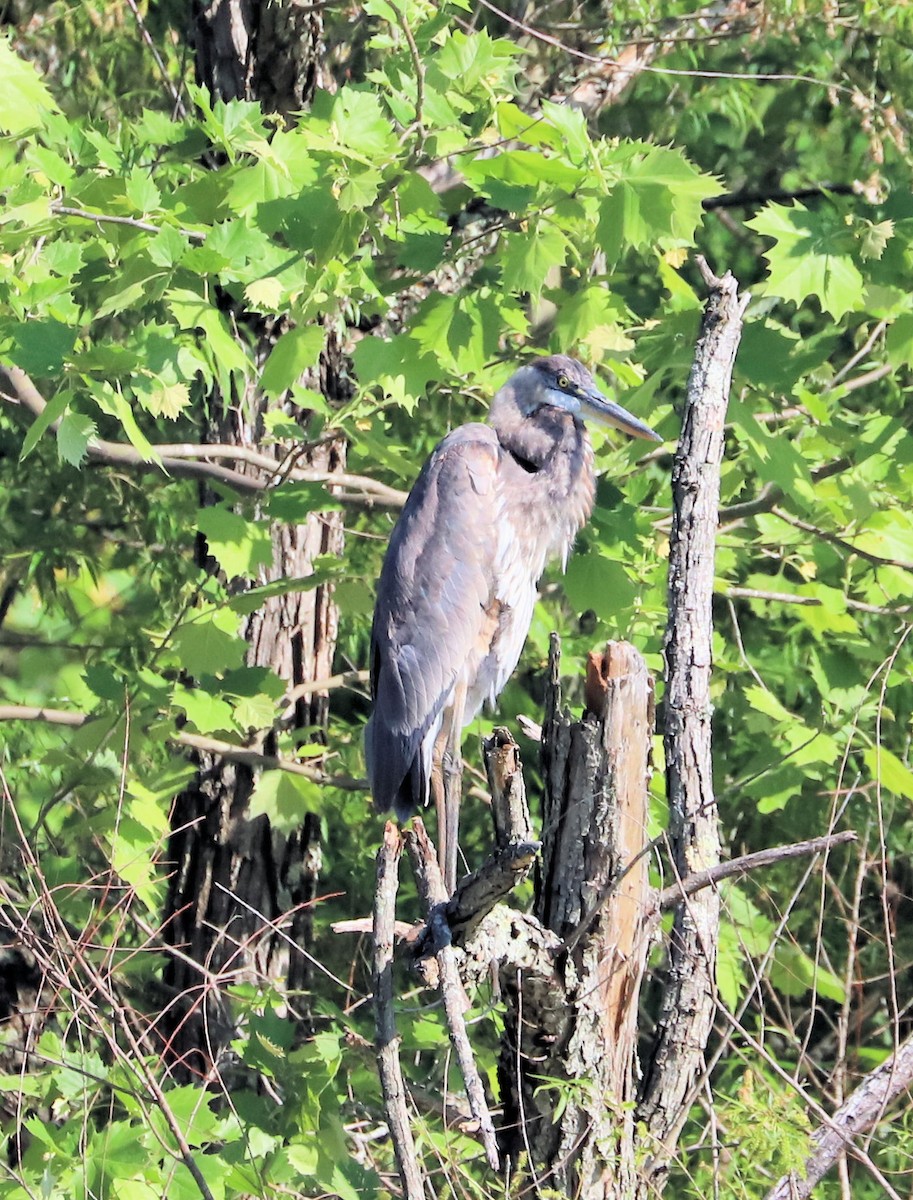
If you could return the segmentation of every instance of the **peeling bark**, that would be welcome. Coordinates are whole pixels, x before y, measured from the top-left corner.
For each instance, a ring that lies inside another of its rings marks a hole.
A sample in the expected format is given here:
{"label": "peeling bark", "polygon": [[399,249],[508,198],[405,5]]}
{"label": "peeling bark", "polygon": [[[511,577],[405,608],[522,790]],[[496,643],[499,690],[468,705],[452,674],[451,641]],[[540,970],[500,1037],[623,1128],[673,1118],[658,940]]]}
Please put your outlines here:
{"label": "peeling bark", "polygon": [[500,981],[507,1009],[499,1072],[505,1116],[502,1141],[514,1161],[525,1151],[542,1184],[563,1194],[605,1198],[627,1195],[634,1175],[633,1099],[637,1002],[649,940],[649,888],[644,855],[650,739],[653,724],[652,685],[641,656],[625,642],[607,647],[601,710],[575,722],[561,707],[557,641],[553,643],[543,754],[547,785],[543,832],[543,858],[533,919],[513,914],[483,921],[484,938],[500,942],[506,957],[500,964]]}

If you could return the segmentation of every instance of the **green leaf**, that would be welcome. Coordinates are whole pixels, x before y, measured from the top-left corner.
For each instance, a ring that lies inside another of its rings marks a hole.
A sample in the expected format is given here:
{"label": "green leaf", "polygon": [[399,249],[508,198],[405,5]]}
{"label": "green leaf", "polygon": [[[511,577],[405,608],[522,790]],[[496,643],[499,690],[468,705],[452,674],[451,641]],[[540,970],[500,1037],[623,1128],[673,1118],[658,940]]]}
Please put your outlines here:
{"label": "green leaf", "polygon": [[126,181],[126,196],[134,208],[144,215],[156,212],[160,209],[162,200],[161,194],[148,170],[135,166],[130,172]]}
{"label": "green leaf", "polygon": [[353,360],[359,381],[364,385],[378,385],[387,394],[409,409],[413,408],[426,389],[429,382],[440,379],[444,373],[440,362],[434,355],[422,353],[418,343],[406,335],[400,334],[388,339],[371,336],[362,338],[355,346]]}
{"label": "green leaf", "polygon": [[120,423],[130,442],[145,462],[157,461],[159,456],[139,427],[131,407],[124,397],[106,382],[98,383],[89,380],[89,388],[93,398],[103,412],[115,417]]}
{"label": "green leaf", "polygon": [[311,513],[338,510],[343,507],[342,502],[329,494],[326,484],[314,481],[290,481],[280,485],[268,494],[268,512],[273,519],[289,524],[300,524],[305,522]]}
{"label": "green leaf", "polygon": [[57,104],[39,77],[33,65],[22,60],[13,52],[8,37],[4,35],[0,37],[0,130],[17,136],[43,124],[46,114],[57,112]]}
{"label": "green leaf", "polygon": [[277,398],[299,380],[304,371],[316,364],[324,344],[325,332],[321,326],[298,326],[288,330],[274,346],[267,360],[261,376],[260,386],[267,395]]}
{"label": "green leaf", "polygon": [[846,994],[843,981],[814,960],[797,946],[781,942],[777,947],[770,969],[770,979],[773,986],[786,995],[800,998],[812,989],[817,994],[838,1004],[844,1003]]}
{"label": "green leaf", "polygon": [[497,83],[507,85],[516,66],[519,49],[506,39],[495,39],[485,30],[467,34],[456,28],[444,42],[435,59],[435,67],[446,75],[465,91],[473,90],[483,83],[491,86]]}
{"label": "green leaf", "polygon": [[211,734],[236,731],[232,707],[219,696],[213,695],[204,688],[187,688],[179,685],[175,689],[173,697],[174,706],[184,711],[189,722],[202,734]]}
{"label": "green leaf", "polygon": [[590,160],[592,146],[587,126],[587,120],[584,113],[568,104],[542,100],[541,105],[542,114],[560,137],[559,145],[571,161],[582,167]]}
{"label": "green leaf", "polygon": [[97,431],[95,423],[87,417],[79,413],[67,412],[62,419],[57,431],[58,454],[62,460],[74,466],[80,466],[86,456],[89,441],[94,437]]}
{"label": "green leaf", "polygon": [[791,722],[795,716],[786,709],[773,693],[766,689],[759,686],[752,685],[744,689],[744,697],[751,707],[778,722]]}
{"label": "green leaf", "polygon": [[140,402],[145,409],[154,416],[159,416],[175,421],[190,403],[190,393],[188,385],[182,382],[167,382],[159,376],[152,376],[147,379],[141,380],[135,377],[133,381],[133,387]]}
{"label": "green leaf", "polygon": [[798,304],[810,297],[816,298],[822,309],[838,319],[861,306],[864,292],[864,280],[851,255],[852,236],[839,212],[833,206],[811,211],[798,203],[791,206],[772,204],[745,224],[765,236],[774,239],[774,245],[764,253],[770,267],[767,286],[771,293]]}
{"label": "green leaf", "polygon": [[344,86],[337,92],[332,108],[331,120],[334,133],[341,147],[356,152],[370,162],[390,156],[396,151],[397,143],[388,115],[384,111],[379,98],[375,93],[362,87]]}
{"label": "green leaf", "polygon": [[271,566],[273,553],[271,536],[268,523],[263,521],[249,520],[228,508],[210,506],[197,511],[197,527],[206,537],[209,553],[218,560],[229,580],[237,577],[256,578],[260,567]]}
{"label": "green leaf", "polygon": [[618,173],[618,181],[612,185],[608,196],[601,202],[597,237],[609,260],[614,263],[625,248],[643,249],[654,244],[664,248],[690,244],[703,215],[702,202],[719,190],[716,181],[700,172],[677,150],[660,147],[647,147],[642,143],[627,143],[605,154],[607,164]]}
{"label": "green leaf", "polygon": [[321,789],[312,781],[298,774],[281,770],[264,771],[257,782],[250,803],[249,813],[251,817],[266,815],[274,829],[281,833],[288,834],[299,827],[307,811],[318,811],[321,807]]}
{"label": "green leaf", "polygon": [[207,674],[217,674],[228,668],[240,666],[245,656],[248,644],[238,634],[238,617],[231,610],[210,608],[196,615],[179,626],[173,635],[172,646],[180,664],[190,675],[198,678]]}
{"label": "green leaf", "polygon": [[277,716],[276,702],[269,696],[263,695],[241,698],[234,704],[234,721],[238,728],[243,731],[267,729],[272,727]]}
{"label": "green leaf", "polygon": [[863,759],[872,779],[878,781],[883,788],[913,803],[913,771],[885,746],[867,748],[863,753]]}
{"label": "green leaf", "polygon": [[166,292],[168,307],[181,329],[190,330],[201,329],[206,336],[206,349],[222,372],[238,372],[245,376],[252,365],[238,343],[229,332],[223,316],[205,299],[190,289],[176,288]]}
{"label": "green leaf", "polygon": [[41,413],[32,423],[25,437],[20,455],[20,462],[28,457],[42,436],[53,423],[63,416],[73,398],[73,393],[69,388],[64,388],[51,399]]}
{"label": "green leaf", "polygon": [[526,233],[506,234],[503,262],[503,281],[505,289],[511,292],[527,293],[533,298],[537,298],[548,281],[549,272],[565,263],[569,246],[568,239],[554,224],[543,220],[539,222]]}
{"label": "green leaf", "polygon": [[569,562],[564,582],[565,590],[569,601],[578,613],[593,611],[600,617],[614,622],[623,615],[633,602],[638,590],[620,563],[591,550],[586,553],[578,553],[572,556]]}
{"label": "green leaf", "polygon": [[584,171],[557,157],[546,157],[540,152],[528,150],[510,150],[494,156],[474,159],[462,166],[467,179],[486,193],[494,182],[536,189],[541,184],[553,185],[570,196],[585,182],[586,176]]}
{"label": "green leaf", "polygon": [[302,577],[291,577],[281,578],[264,585],[250,589],[231,598],[229,605],[232,611],[241,614],[248,614],[255,611],[268,599],[296,591],[307,591],[322,585],[334,577],[343,568],[339,560],[334,560],[332,568],[322,564],[310,575]]}
{"label": "green leaf", "polygon": [[16,365],[32,375],[49,376],[57,373],[73,349],[77,331],[53,319],[27,321],[11,332],[15,348],[11,355]]}

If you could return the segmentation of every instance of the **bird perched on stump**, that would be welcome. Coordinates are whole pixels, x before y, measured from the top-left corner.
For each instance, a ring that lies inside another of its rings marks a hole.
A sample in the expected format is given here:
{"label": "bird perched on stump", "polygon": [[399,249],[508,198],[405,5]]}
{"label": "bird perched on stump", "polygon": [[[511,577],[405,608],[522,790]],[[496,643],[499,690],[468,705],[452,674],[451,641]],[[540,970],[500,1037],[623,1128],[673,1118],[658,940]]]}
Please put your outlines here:
{"label": "bird perched on stump", "polygon": [[[452,892],[456,878],[461,734],[487,701],[494,702],[515,669],[530,626],[539,580],[549,559],[560,558],[564,566],[575,537],[592,512],[595,495],[594,455],[584,421],[592,419],[638,437],[661,442],[659,435],[601,392],[588,370],[570,356],[558,355],[538,358],[515,372],[493,398],[488,424],[470,423],[451,431],[432,452],[410,494],[392,534],[379,581],[372,629],[370,669],[373,711],[365,731],[367,773],[376,808],[406,820],[434,794],[438,809],[438,847],[446,884]],[[444,787],[444,772],[456,773],[457,788]]]}

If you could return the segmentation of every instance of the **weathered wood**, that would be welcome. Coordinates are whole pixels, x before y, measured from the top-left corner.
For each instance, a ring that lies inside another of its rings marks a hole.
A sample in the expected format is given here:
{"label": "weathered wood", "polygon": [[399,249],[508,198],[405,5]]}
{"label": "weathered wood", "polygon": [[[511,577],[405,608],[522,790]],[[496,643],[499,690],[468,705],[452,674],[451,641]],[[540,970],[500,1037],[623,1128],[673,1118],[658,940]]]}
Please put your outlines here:
{"label": "weathered wood", "polygon": [[402,841],[399,831],[392,822],[387,822],[381,847],[378,852],[373,924],[373,985],[377,1059],[386,1116],[404,1194],[407,1200],[425,1200],[425,1187],[417,1157],[406,1101],[406,1091],[399,1058],[393,999],[393,962],[395,903],[398,885],[398,868],[402,850]]}
{"label": "weathered wood", "polygon": [[481,866],[461,880],[446,905],[446,918],[455,944],[463,944],[495,905],[517,887],[529,874],[541,845],[534,839],[517,744],[505,728],[496,728],[490,737],[483,741],[483,753],[492,799],[491,809],[495,834],[495,850]]}
{"label": "weathered wood", "polygon": [[466,1029],[465,1016],[469,1003],[462,981],[446,913],[447,893],[434,848],[420,818],[415,817],[412,832],[405,836],[427,922],[437,966],[437,984],[441,992],[449,1034],[463,1078],[467,1098],[490,1168],[500,1171],[500,1158],[495,1131],[482,1080],[477,1067]]}
{"label": "weathered wood", "polygon": [[604,1198],[628,1196],[635,1170],[633,1112],[637,999],[649,942],[647,861],[642,852],[646,839],[649,751],[653,722],[652,683],[639,653],[626,643],[611,643],[601,661],[600,711],[575,722],[561,706],[558,672],[559,648],[554,638],[550,658],[550,684],[543,738],[543,760],[547,785],[543,834],[543,863],[534,910],[542,927],[559,940],[557,954],[540,937],[526,941],[543,955],[524,969],[513,950],[501,968],[501,987],[507,999],[506,1031],[499,1069],[505,1113],[505,1144],[514,1159],[525,1149],[543,1185],[567,1195]]}
{"label": "weathered wood", "polygon": [[[729,274],[718,280],[699,259],[710,292],[687,389],[682,432],[672,471],[673,515],[670,543],[668,598],[669,611],[666,635],[665,747],[670,841],[674,871],[680,879],[716,867],[720,853],[717,807],[712,787],[710,677],[712,661],[712,608],[715,540],[726,408],[747,296],[739,297],[737,281]],[[720,899],[716,888],[708,887],[683,900],[677,908],[669,948],[669,971],[650,1059],[647,1063],[636,1117],[650,1133],[649,1155],[643,1173],[643,1195],[657,1186],[688,1111],[690,1090],[701,1064],[712,1024]]]}
{"label": "weathered wood", "polygon": [[489,738],[483,739],[483,753],[491,796],[491,811],[495,836],[495,843],[498,848],[533,842],[534,837],[517,743],[505,727],[496,727]]}
{"label": "weathered wood", "polygon": [[780,1179],[766,1195],[765,1200],[806,1200],[818,1183],[843,1153],[852,1154],[855,1139],[883,1120],[889,1107],[903,1093],[913,1088],[913,1038],[907,1038],[887,1060],[869,1074],[847,1100],[826,1123],[822,1124],[812,1135],[813,1149],[800,1170]]}

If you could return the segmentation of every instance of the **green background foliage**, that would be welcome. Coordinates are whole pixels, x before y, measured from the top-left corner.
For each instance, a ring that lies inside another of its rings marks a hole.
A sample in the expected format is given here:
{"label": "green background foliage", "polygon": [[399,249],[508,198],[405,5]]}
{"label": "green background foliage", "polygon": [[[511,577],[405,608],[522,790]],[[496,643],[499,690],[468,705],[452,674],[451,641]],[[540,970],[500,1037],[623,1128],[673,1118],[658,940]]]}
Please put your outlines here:
{"label": "green background foliage", "polygon": [[[787,1079],[831,1105],[841,1097],[830,1071],[838,1059],[846,1088],[888,1053],[909,1004],[913,669],[908,641],[913,560],[913,454],[908,393],[913,345],[911,161],[908,118],[910,13],[904,6],[771,5],[755,23],[702,39],[683,5],[619,5],[593,29],[576,17],[565,38],[584,52],[614,57],[639,40],[661,39],[654,65],[593,119],[553,98],[569,89],[579,61],[480,10],[374,0],[326,18],[338,79],[291,128],[247,102],[219,103],[183,79],[188,115],[173,120],[171,100],[125,9],[99,4],[42,6],[0,45],[0,362],[27,371],[48,403],[41,416],[1,405],[0,701],[87,713],[79,729],[22,721],[1,725],[7,799],[35,862],[24,875],[35,890],[46,884],[93,970],[104,962],[142,1009],[161,969],[147,936],[160,919],[170,799],[190,775],[174,729],[236,743],[281,721],[284,685],[268,671],[246,667],[239,621],[263,592],[238,593],[231,581],[262,582],[274,522],[297,522],[329,505],[326,488],[288,482],[257,504],[222,488],[222,503],[201,509],[197,485],[159,468],[162,444],[200,442],[209,394],[240,395],[251,378],[273,402],[263,445],[345,434],[349,471],[405,490],[445,429],[484,416],[488,399],[528,350],[575,352],[668,441],[656,451],[597,433],[598,507],[565,573],[549,570],[520,669],[501,699],[497,723],[538,715],[549,631],[561,631],[571,699],[584,653],[608,637],[630,638],[661,673],[670,453],[703,299],[695,249],[752,292],[727,427],[715,608],[715,778],[730,855],[843,827],[858,829],[862,845],[815,868],[780,866],[725,892],[719,999],[752,1036],[729,1045],[712,1080],[727,1161],[708,1153],[699,1111],[687,1131],[674,1194],[705,1195],[715,1175],[730,1195],[762,1196],[759,1159],[774,1177],[801,1157],[811,1119]],[[322,1031],[302,1047],[272,997],[237,991],[247,1017],[236,1056],[268,1083],[220,1108],[198,1087],[150,1091],[149,1046],[130,1047],[104,999],[82,984],[61,1000],[74,1015],[36,1048],[41,1070],[1,1083],[28,1096],[30,1146],[0,1184],[2,1197],[198,1195],[173,1136],[179,1127],[214,1196],[375,1195],[390,1164],[368,1136],[381,1113],[360,999],[367,983],[349,942],[328,934],[330,919],[365,914],[380,824],[362,793],[272,770],[262,776],[252,804],[285,830],[314,810],[325,828],[327,900],[317,910]],[[346,554],[317,564],[319,580],[334,580],[340,611],[339,670],[366,666],[373,586],[395,512],[346,502]],[[366,696],[358,689],[333,694],[329,774],[361,778]],[[298,384],[331,330],[343,331],[355,393],[338,409]],[[404,1041],[418,1081],[444,1083],[446,1038],[437,1010],[415,1007]],[[458,1185],[469,1194],[487,1190],[477,1145],[429,1120],[418,1129],[423,1147],[465,1167]],[[146,14],[173,81],[184,72],[181,18],[164,7]],[[869,1149],[885,1174],[909,1170],[909,1116]],[[232,314],[285,320],[264,363]],[[96,438],[132,447],[145,467],[99,465],[90,452]],[[471,861],[486,838],[483,806],[469,801],[466,846]],[[193,563],[198,533],[224,572],[220,581]],[[436,191],[426,169],[447,157],[455,186]],[[314,414],[305,432],[283,416],[287,396]],[[880,1195],[870,1175],[856,1167],[853,1195]],[[656,829],[664,822],[661,773],[654,778]],[[535,747],[523,742],[535,792]]]}

